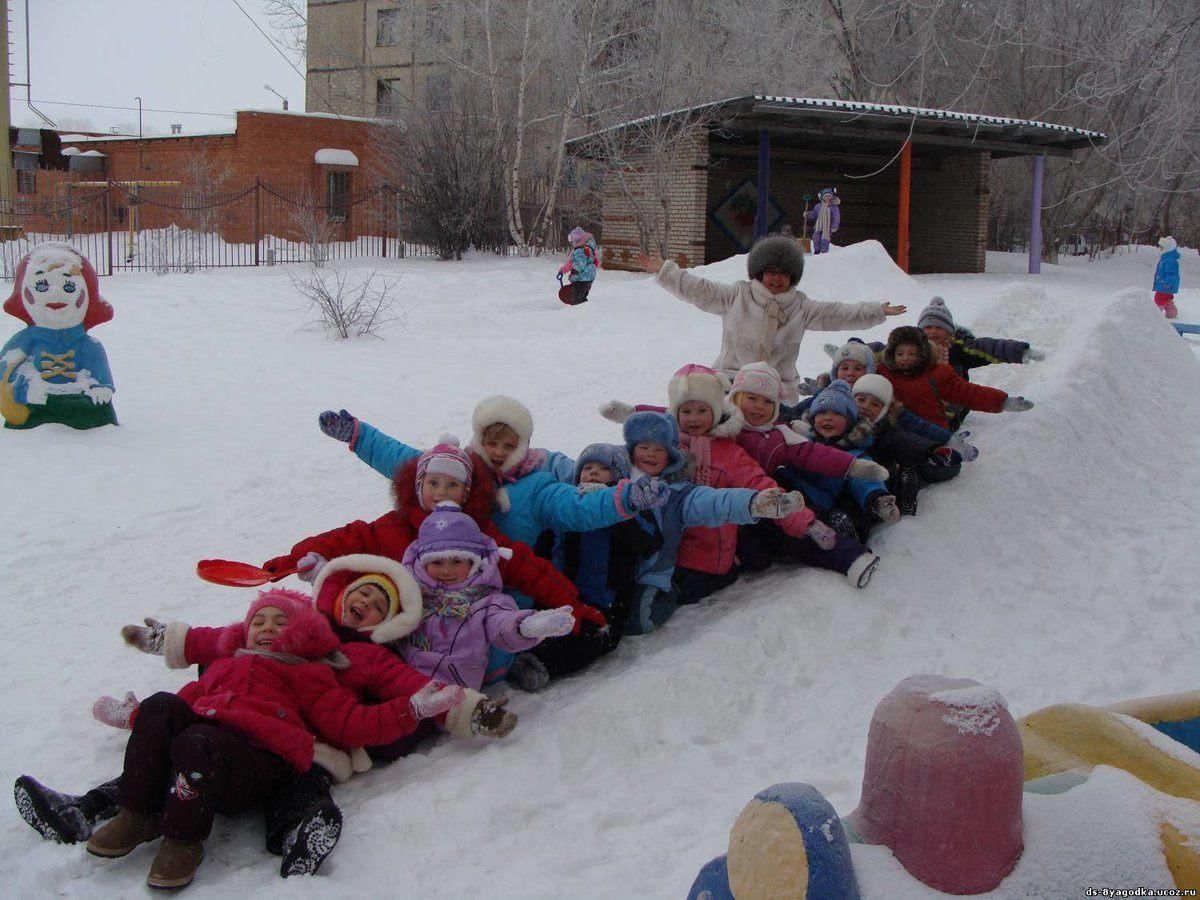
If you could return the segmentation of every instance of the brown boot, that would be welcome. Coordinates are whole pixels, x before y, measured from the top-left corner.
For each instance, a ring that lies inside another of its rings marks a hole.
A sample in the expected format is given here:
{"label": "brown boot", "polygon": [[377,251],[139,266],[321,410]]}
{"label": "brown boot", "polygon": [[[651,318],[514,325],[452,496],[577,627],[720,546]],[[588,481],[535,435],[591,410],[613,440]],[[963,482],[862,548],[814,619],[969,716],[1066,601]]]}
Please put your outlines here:
{"label": "brown boot", "polygon": [[203,857],[203,843],[196,841],[181,841],[168,838],[163,840],[159,851],[150,868],[147,883],[151,888],[167,890],[182,888],[190,884]]}
{"label": "brown boot", "polygon": [[107,858],[124,857],[140,844],[154,839],[160,835],[155,817],[125,808],[121,808],[117,815],[93,832],[86,846],[87,851],[94,855]]}

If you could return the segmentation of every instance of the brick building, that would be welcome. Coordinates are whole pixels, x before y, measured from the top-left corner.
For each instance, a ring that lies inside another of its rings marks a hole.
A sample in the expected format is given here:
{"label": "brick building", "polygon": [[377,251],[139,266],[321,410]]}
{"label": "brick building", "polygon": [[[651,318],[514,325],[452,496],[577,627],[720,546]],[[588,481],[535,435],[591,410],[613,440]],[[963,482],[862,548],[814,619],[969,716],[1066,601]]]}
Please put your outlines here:
{"label": "brick building", "polygon": [[[666,223],[669,255],[686,265],[697,265],[745,252],[756,235],[789,227],[798,237],[803,231],[804,214],[821,188],[835,187],[840,198],[842,223],[834,241],[843,245],[873,238],[881,242],[905,270],[913,272],[983,272],[985,259],[991,160],[1011,156],[1033,156],[1038,174],[1045,155],[1065,156],[1107,140],[1103,134],[1061,125],[945,111],[832,100],[747,96],[620,125],[567,142],[573,156],[596,160],[606,171],[601,222],[606,266],[628,269],[650,234],[660,235]],[[1041,177],[1036,174],[1033,208],[1040,209]],[[690,121],[672,136],[671,119]],[[606,160],[621,159],[618,171]]]}

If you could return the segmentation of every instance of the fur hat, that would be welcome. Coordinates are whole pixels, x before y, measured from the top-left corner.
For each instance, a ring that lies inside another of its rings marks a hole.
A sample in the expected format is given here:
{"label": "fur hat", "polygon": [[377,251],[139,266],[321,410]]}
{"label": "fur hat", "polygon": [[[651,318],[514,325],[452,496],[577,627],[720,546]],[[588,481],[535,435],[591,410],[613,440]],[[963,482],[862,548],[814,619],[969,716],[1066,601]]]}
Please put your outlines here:
{"label": "fur hat", "polygon": [[872,373],[860,377],[854,385],[852,391],[853,395],[865,394],[877,398],[883,405],[886,410],[892,403],[894,395],[893,385],[887,379],[880,375]]}
{"label": "fur hat", "polygon": [[743,392],[756,394],[767,398],[775,404],[775,409],[769,424],[774,424],[780,412],[780,400],[782,392],[782,383],[778,372],[766,362],[755,362],[744,365],[735,375],[729,399],[736,404],[736,394]]}
{"label": "fur hat", "polygon": [[894,371],[902,371],[895,363],[895,349],[901,345],[914,345],[918,347],[919,355],[916,371],[924,371],[933,363],[934,357],[931,343],[920,327],[908,326],[900,326],[890,331],[882,359],[886,366]]}
{"label": "fur hat", "polygon": [[810,419],[814,419],[819,413],[830,412],[842,415],[847,419],[850,425],[856,424],[858,417],[857,406],[852,396],[850,387],[846,382],[839,379],[834,381],[817,395],[810,406],[808,411]]}
{"label": "fur hat", "polygon": [[317,610],[329,619],[341,623],[341,602],[345,594],[365,577],[382,577],[394,587],[396,603],[382,622],[373,628],[360,629],[361,633],[369,633],[373,642],[385,643],[405,637],[419,625],[423,612],[420,589],[410,573],[396,561],[385,557],[366,554],[352,554],[332,559],[323,567],[313,583],[313,593]]}
{"label": "fur hat", "polygon": [[578,485],[583,467],[589,463],[597,463],[611,469],[613,482],[629,477],[629,458],[625,448],[619,445],[603,443],[594,443],[585,447],[577,457],[574,472],[573,483]]}
{"label": "fur hat", "polygon": [[830,372],[830,381],[838,379],[837,370],[842,362],[848,359],[858,362],[864,366],[868,374],[875,373],[874,351],[865,342],[857,338],[852,338],[846,343],[839,347],[830,354],[832,361]]}
{"label": "fur hat", "polygon": [[1164,253],[1177,249],[1177,242],[1172,236],[1164,236],[1159,239],[1157,243],[1158,245]]}
{"label": "fur hat", "polygon": [[[471,575],[478,573],[485,561],[512,557],[512,551],[507,548],[500,548],[493,539],[484,534],[474,519],[462,512],[456,504],[440,503],[419,527],[417,537],[405,552],[404,563],[416,570],[432,560],[451,558],[466,558],[472,561]],[[417,574],[418,581],[423,580],[421,574]]]}
{"label": "fur hat", "polygon": [[487,457],[483,447],[483,433],[488,426],[498,423],[506,424],[518,435],[518,446],[498,468],[502,472],[517,466],[525,457],[528,452],[533,426],[532,416],[528,408],[514,398],[502,395],[495,395],[482,399],[475,407],[472,417],[473,436],[469,448],[477,453],[488,463]]}
{"label": "fur hat", "polygon": [[781,235],[769,235],[758,240],[751,249],[747,258],[747,269],[750,280],[759,280],[766,269],[771,268],[787,273],[791,278],[791,287],[796,287],[802,276],[804,264],[803,252],[794,238]]}
{"label": "fur hat", "polygon": [[443,435],[435,446],[425,451],[418,459],[415,477],[415,484],[418,501],[424,507],[421,497],[421,488],[426,474],[444,474],[465,484],[470,492],[473,476],[473,464],[469,455],[459,447],[458,439],[451,435]]}
{"label": "fur hat", "polygon": [[644,411],[631,414],[623,424],[623,435],[627,451],[632,461],[634,447],[639,443],[652,443],[664,447],[668,453],[668,463],[660,475],[667,476],[679,471],[684,467],[686,460],[679,446],[679,434],[677,422],[674,417],[664,413]]}
{"label": "fur hat", "polygon": [[727,381],[712,368],[697,364],[687,364],[679,369],[670,380],[668,387],[669,412],[677,418],[679,409],[685,403],[694,401],[706,404],[713,411],[714,420],[720,416],[728,387]]}
{"label": "fur hat", "polygon": [[951,333],[955,332],[955,324],[951,313],[947,307],[943,298],[936,295],[921,312],[918,320],[917,327],[922,329],[928,326],[934,326],[942,328]]}
{"label": "fur hat", "polygon": [[320,659],[336,652],[341,643],[324,617],[314,610],[308,597],[296,591],[282,588],[273,588],[260,592],[251,603],[244,620],[225,629],[219,639],[220,651],[228,656],[246,647],[250,623],[259,611],[267,607],[276,607],[288,615],[288,624],[272,647],[272,652],[290,654],[307,659]]}

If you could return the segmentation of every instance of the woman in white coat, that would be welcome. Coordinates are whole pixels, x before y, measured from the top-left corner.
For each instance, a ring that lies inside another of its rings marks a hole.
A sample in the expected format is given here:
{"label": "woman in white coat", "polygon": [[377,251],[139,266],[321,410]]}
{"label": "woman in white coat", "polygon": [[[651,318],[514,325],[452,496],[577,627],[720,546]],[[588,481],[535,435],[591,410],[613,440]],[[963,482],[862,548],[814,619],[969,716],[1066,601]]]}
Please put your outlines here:
{"label": "woman in white coat", "polygon": [[731,379],[744,364],[761,361],[769,363],[781,375],[784,402],[791,403],[798,401],[796,359],[806,330],[840,331],[866,328],[883,323],[887,317],[906,313],[906,306],[872,302],[850,303],[815,301],[796,288],[803,271],[803,254],[793,237],[774,235],[761,238],[751,249],[747,262],[749,280],[730,284],[710,281],[690,274],[671,261],[664,261],[661,257],[639,254],[638,263],[646,271],[656,276],[657,284],[701,310],[722,316],[723,324],[721,352],[712,366]]}

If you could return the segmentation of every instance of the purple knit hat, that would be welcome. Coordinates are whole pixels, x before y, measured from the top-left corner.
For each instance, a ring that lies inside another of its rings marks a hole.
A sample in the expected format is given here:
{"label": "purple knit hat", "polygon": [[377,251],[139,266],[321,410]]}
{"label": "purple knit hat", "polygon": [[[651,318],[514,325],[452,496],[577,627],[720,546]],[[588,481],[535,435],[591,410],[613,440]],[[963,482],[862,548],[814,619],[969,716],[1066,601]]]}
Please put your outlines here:
{"label": "purple knit hat", "polygon": [[451,435],[443,435],[438,444],[422,453],[418,459],[415,480],[418,502],[420,502],[422,484],[426,474],[444,474],[463,483],[469,492],[471,487],[473,464],[468,454],[459,447],[457,438]]}
{"label": "purple knit hat", "polygon": [[573,245],[591,239],[592,235],[582,227],[577,226],[567,235],[568,241]]}
{"label": "purple knit hat", "polygon": [[421,524],[416,538],[405,551],[403,564],[412,568],[419,581],[423,581],[422,575],[425,563],[438,559],[455,557],[466,558],[472,561],[472,575],[479,571],[487,559],[511,558],[512,552],[507,548],[500,548],[493,539],[485,535],[472,517],[461,511],[457,504],[442,502]]}

